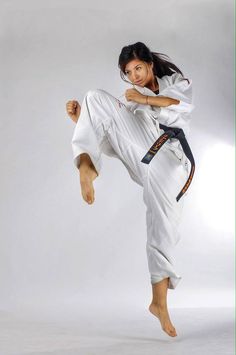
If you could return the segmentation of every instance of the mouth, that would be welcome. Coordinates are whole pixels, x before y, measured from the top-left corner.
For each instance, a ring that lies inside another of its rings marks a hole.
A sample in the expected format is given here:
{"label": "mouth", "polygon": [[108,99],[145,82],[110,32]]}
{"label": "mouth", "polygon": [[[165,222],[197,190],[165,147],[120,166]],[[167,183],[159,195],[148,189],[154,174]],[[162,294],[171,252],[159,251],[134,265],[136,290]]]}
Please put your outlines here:
{"label": "mouth", "polygon": [[141,80],[136,82],[135,81],[135,85],[137,85],[141,83],[143,81]]}

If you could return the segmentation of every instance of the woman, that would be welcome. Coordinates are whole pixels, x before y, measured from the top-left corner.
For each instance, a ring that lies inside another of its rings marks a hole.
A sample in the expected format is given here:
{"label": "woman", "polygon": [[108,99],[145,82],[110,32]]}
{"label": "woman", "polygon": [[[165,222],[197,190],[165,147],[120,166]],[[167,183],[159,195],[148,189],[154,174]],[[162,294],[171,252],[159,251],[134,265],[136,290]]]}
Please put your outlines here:
{"label": "woman", "polygon": [[176,138],[172,138],[162,146],[150,164],[144,164],[141,160],[156,140],[163,134],[164,130],[160,128],[162,124],[171,127],[182,128],[186,137],[189,132],[190,113],[194,107],[192,103],[192,82],[184,78],[182,73],[174,64],[167,60],[159,53],[151,52],[147,46],[141,42],[123,47],[118,62],[122,79],[128,78],[134,88],[127,89],[121,101],[102,89],[89,90],[85,96],[81,107],[76,100],[68,101],[66,105],[67,112],[71,119],[77,123],[72,140],[74,163],[79,169],[82,195],[85,201],[90,204],[94,202],[94,194],[93,181],[99,174],[102,166],[101,153],[120,159],[127,169],[132,179],[143,188],[143,199],[146,206],[147,241],[146,246],[148,265],[151,277],[153,298],[148,310],[159,318],[163,330],[169,335],[173,337],[177,335],[176,331],[170,320],[167,307],[167,289],[175,289],[181,278],[174,269],[174,263],[173,250],[180,238],[178,230],[185,195],[177,203],[176,196],[186,181],[188,174],[188,161],[179,142]]}

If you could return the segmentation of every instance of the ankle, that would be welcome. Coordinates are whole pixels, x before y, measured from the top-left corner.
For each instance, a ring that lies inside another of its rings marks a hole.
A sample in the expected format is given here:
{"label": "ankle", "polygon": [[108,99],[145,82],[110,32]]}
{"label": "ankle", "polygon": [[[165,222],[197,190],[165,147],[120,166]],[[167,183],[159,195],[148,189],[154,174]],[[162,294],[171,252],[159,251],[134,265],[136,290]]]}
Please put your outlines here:
{"label": "ankle", "polygon": [[160,302],[152,301],[150,306],[154,306],[159,309],[163,310],[167,310],[167,306],[166,302]]}
{"label": "ankle", "polygon": [[97,172],[92,161],[91,160],[88,154],[83,153],[83,154],[80,155],[80,160],[79,171],[80,169],[83,170],[94,170],[97,174]]}
{"label": "ankle", "polygon": [[92,168],[89,163],[85,162],[83,162],[79,165],[79,170],[81,174],[82,171],[82,174],[85,170],[85,172],[92,169]]}
{"label": "ankle", "polygon": [[90,156],[86,153],[81,153],[80,156],[80,164],[84,164],[89,165],[87,164],[92,164],[92,162]]}

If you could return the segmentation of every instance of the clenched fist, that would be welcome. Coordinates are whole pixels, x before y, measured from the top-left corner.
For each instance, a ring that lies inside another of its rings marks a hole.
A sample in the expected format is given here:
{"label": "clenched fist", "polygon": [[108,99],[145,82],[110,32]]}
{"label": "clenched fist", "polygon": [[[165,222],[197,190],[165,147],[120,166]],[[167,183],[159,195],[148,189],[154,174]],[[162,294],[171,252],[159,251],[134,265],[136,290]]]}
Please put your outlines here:
{"label": "clenched fist", "polygon": [[142,94],[137,90],[133,88],[131,89],[127,89],[125,93],[126,100],[129,101],[133,101],[137,103],[144,104],[146,103],[146,96]]}
{"label": "clenched fist", "polygon": [[67,113],[72,120],[76,123],[77,123],[80,113],[81,109],[80,103],[79,105],[78,101],[73,100],[66,102],[66,109]]}

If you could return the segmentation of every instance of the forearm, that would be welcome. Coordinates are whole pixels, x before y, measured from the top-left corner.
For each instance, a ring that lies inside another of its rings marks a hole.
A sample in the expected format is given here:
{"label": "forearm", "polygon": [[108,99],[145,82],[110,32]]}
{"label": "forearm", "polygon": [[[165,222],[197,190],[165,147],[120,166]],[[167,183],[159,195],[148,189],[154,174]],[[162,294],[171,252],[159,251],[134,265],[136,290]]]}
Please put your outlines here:
{"label": "forearm", "polygon": [[179,104],[180,101],[175,99],[163,96],[145,96],[144,99],[144,104],[147,104],[153,106],[166,107],[173,104]]}

